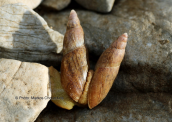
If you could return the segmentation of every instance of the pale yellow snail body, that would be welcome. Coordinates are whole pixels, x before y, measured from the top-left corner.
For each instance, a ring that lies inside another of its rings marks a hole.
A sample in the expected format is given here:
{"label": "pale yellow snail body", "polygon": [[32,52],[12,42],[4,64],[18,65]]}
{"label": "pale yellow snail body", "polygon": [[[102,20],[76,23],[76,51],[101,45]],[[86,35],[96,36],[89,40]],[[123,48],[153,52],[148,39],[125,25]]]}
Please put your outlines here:
{"label": "pale yellow snail body", "polygon": [[[89,69],[88,62],[88,57],[85,45],[84,44],[84,33],[77,15],[75,11],[73,9],[70,14],[67,26],[67,30],[64,38],[63,51],[63,57],[61,65],[61,83],[62,87],[60,88],[64,89],[67,94],[65,94],[69,99],[65,101],[65,100],[66,99],[60,100],[64,102],[73,100],[72,105],[70,102],[70,108],[71,108],[76,104],[87,105],[87,103],[90,109],[91,109],[96,106],[105,98],[109,91],[118,73],[119,69],[121,63],[125,53],[125,49],[127,42],[128,35],[125,33],[119,37],[116,41],[114,41],[108,49],[106,49],[100,57],[96,65],[95,72],[92,70],[87,70]],[[57,100],[55,104],[59,103],[58,102]],[[57,81],[60,82],[60,80]]]}

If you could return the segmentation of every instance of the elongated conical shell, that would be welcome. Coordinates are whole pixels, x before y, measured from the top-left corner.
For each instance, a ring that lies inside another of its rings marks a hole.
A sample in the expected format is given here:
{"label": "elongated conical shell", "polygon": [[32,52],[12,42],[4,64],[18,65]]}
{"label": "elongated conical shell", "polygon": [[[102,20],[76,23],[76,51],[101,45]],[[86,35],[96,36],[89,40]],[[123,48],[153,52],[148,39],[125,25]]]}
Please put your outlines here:
{"label": "elongated conical shell", "polygon": [[125,53],[125,49],[127,42],[128,35],[126,33],[121,36],[114,42],[111,45],[108,49],[106,49],[100,57],[98,61],[96,66],[94,75],[90,84],[88,95],[88,100],[89,108],[91,109],[99,104],[106,96],[112,86],[113,83],[118,73],[120,65],[123,59]]}
{"label": "elongated conical shell", "polygon": [[82,94],[86,80],[88,69],[86,51],[86,49],[84,45],[84,33],[79,20],[75,11],[73,9],[70,14],[67,26],[67,30],[64,38],[63,53],[63,57],[61,65],[61,82],[63,87],[68,94],[74,101],[78,102],[79,99]]}

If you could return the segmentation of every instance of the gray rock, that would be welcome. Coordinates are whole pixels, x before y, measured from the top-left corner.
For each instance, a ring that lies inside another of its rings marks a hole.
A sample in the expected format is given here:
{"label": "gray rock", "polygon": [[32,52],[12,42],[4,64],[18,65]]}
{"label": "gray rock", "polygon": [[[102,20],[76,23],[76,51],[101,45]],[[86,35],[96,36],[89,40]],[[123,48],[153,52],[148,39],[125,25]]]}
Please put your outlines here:
{"label": "gray rock", "polygon": [[75,0],[84,7],[90,10],[92,10],[100,12],[110,12],[111,11],[114,4],[115,0]]}
{"label": "gray rock", "polygon": [[47,7],[49,7],[57,10],[61,10],[68,6],[71,1],[72,0],[44,0],[42,4],[43,5]]}
{"label": "gray rock", "polygon": [[171,94],[163,93],[150,93],[146,94],[126,93],[127,94],[110,92],[105,100],[99,105],[91,110],[87,108],[82,108],[76,107],[72,110],[68,111],[57,107],[53,103],[49,103],[47,107],[41,114],[37,119],[35,122],[57,122],[55,121],[62,122],[93,122],[170,122],[172,119],[171,113],[172,111],[171,105],[172,101],[171,99],[172,95]]}
{"label": "gray rock", "polygon": [[[51,97],[51,93],[49,85],[49,81],[48,68],[40,64],[32,63],[28,63],[15,60],[7,59],[0,59],[0,121],[3,122],[34,122],[35,120],[43,109],[45,108],[47,104],[50,99],[43,99],[45,98],[49,98]],[[40,99],[37,98],[39,97]]]}
{"label": "gray rock", "polygon": [[[120,92],[172,92],[172,66],[171,62],[172,58],[172,27],[171,29],[172,21],[171,12],[172,6],[172,1],[170,0],[163,1],[159,0],[144,1],[140,0],[120,0],[114,7],[111,14],[101,15],[96,13],[85,11],[78,10],[77,12],[84,30],[85,34],[85,43],[88,48],[90,55],[95,62],[98,58],[94,59],[94,57],[98,56],[114,41],[117,37],[126,32],[129,34],[128,44],[126,48],[126,53],[120,69],[119,74],[115,82],[112,90]],[[55,14],[46,14],[42,17],[56,30],[64,34],[66,30],[66,25],[68,17],[70,11],[66,11]]]}
{"label": "gray rock", "polygon": [[57,65],[60,63],[61,57],[62,56],[58,54],[62,51],[63,43],[63,35],[56,31],[55,31],[48,27],[48,26],[44,19],[27,6],[19,3],[15,4],[7,4],[0,7],[1,11],[0,12],[1,19],[0,17],[0,58],[5,58],[14,59],[22,61],[33,62],[38,62],[43,63],[49,65]]}

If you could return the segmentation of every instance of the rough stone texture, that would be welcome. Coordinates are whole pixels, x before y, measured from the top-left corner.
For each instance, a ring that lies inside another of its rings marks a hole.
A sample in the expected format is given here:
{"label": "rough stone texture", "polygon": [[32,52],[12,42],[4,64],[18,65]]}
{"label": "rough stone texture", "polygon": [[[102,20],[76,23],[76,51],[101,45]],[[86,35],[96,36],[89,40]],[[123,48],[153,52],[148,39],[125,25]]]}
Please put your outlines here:
{"label": "rough stone texture", "polygon": [[43,0],[0,0],[0,6],[7,4],[13,4],[18,3],[22,3],[26,5],[32,9],[36,8],[42,1]]}
{"label": "rough stone texture", "polygon": [[[78,10],[77,12],[83,27],[84,28],[86,45],[88,47],[90,55],[89,56],[92,63],[94,65],[100,55],[110,44],[114,40],[120,35],[126,32],[129,34],[129,38],[125,56],[118,76],[113,87],[103,102],[93,109],[74,107],[74,109],[70,111],[64,110],[57,107],[51,102],[38,118],[35,122],[57,122],[62,121],[95,122],[105,122],[103,121],[112,122],[112,121],[119,122],[168,122],[172,121],[171,95],[172,89],[172,65],[171,61],[172,57],[171,53],[172,51],[172,30],[171,26],[172,18],[172,0],[118,0],[115,5],[111,13],[104,15],[96,13]],[[55,14],[45,14],[44,17],[51,25],[56,30],[64,34],[66,30],[66,25],[68,17],[70,11],[66,11]]]}
{"label": "rough stone texture", "polygon": [[151,93],[145,94],[127,93],[125,94],[110,92],[105,100],[99,105],[90,111],[89,108],[84,108],[74,107],[74,109],[69,111],[67,110],[61,109],[57,107],[53,103],[49,103],[47,107],[40,115],[35,122],[77,122],[129,122],[171,122],[172,118],[171,114],[172,110],[171,106],[172,104],[171,94],[163,93]]}
{"label": "rough stone texture", "polygon": [[[115,82],[112,90],[120,92],[172,92],[172,61],[172,30],[171,26],[172,19],[171,14],[172,16],[172,0],[161,1],[163,0],[152,0],[148,1],[138,0],[119,0],[110,14],[105,14],[103,15],[91,12],[78,10],[77,12],[81,22],[83,28],[85,33],[85,43],[88,48],[90,54],[91,60],[96,62],[101,53],[119,36],[125,32],[127,32],[129,35],[128,43],[126,49],[126,53],[120,69],[119,74]],[[56,14],[50,13],[43,16],[52,27],[56,30],[64,34],[66,30],[66,25],[68,17],[70,11],[67,11]],[[96,55],[97,57],[95,61]]]}
{"label": "rough stone texture", "polygon": [[58,32],[53,30],[49,28],[47,24],[42,17],[41,17],[31,9],[26,6],[19,3],[17,4],[7,4],[3,6],[0,7],[0,58],[5,58],[16,59],[22,61],[34,62],[38,62],[51,65],[58,65],[61,59],[61,55],[57,54],[61,52],[63,44],[63,35]]}
{"label": "rough stone texture", "polygon": [[43,5],[47,7],[49,7],[57,10],[61,10],[68,6],[71,1],[72,0],[44,0],[42,4]]}
{"label": "rough stone texture", "polygon": [[100,12],[110,12],[111,11],[114,4],[115,0],[75,0],[84,7],[90,10],[92,10]]}
{"label": "rough stone texture", "polygon": [[0,59],[0,121],[3,122],[33,122],[44,108],[45,108],[47,104],[50,99],[31,99],[31,97],[42,97],[44,98],[46,96],[51,97],[51,94],[49,85],[49,81],[48,68],[40,64],[32,63],[21,62],[16,60],[6,59]]}

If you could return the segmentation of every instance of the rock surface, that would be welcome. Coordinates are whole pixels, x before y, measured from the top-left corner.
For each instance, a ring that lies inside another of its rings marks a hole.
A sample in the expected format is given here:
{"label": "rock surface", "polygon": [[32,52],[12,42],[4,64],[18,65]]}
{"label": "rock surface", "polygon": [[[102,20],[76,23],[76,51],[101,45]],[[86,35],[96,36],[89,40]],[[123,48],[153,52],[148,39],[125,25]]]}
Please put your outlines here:
{"label": "rock surface", "polygon": [[18,3],[22,3],[28,6],[29,8],[34,9],[43,1],[41,0],[0,0],[0,6],[7,4],[13,4]]}
{"label": "rock surface", "polygon": [[31,9],[26,6],[19,3],[17,4],[8,4],[0,7],[1,11],[0,12],[0,58],[5,58],[16,59],[21,61],[34,62],[38,62],[43,63],[47,65],[58,65],[59,62],[60,64],[61,57],[62,56],[57,53],[60,53],[62,49],[63,43],[63,35],[58,32],[53,30],[49,28],[47,24],[42,17],[41,17]]}
{"label": "rock surface", "polygon": [[[6,59],[0,59],[0,111],[0,121],[3,122],[33,122],[44,108],[45,108],[47,104],[50,99],[41,99],[43,98],[47,96],[47,97],[51,97],[51,94],[49,85],[49,81],[48,68],[40,64],[32,63],[21,62],[16,60]],[[34,98],[32,99],[31,97],[35,97],[35,100]],[[37,98],[39,97],[40,99]]]}
{"label": "rock surface", "polygon": [[82,108],[74,107],[74,109],[69,111],[67,110],[61,109],[57,107],[53,103],[49,103],[47,107],[41,114],[37,119],[35,122],[77,122],[129,122],[170,122],[172,119],[171,113],[172,111],[171,104],[172,106],[171,94],[163,93],[150,93],[146,94],[126,93],[126,94],[110,92],[105,100],[99,105],[90,111],[89,108]]}
{"label": "rock surface", "polygon": [[[172,6],[172,1],[170,0],[163,1],[159,0],[144,1],[140,0],[120,0],[115,4],[114,8],[110,14],[103,15],[91,12],[78,10],[76,11],[81,21],[81,24],[84,30],[85,36],[85,43],[88,48],[92,62],[96,62],[101,53],[119,36],[125,32],[129,34],[128,44],[126,48],[126,53],[120,69],[119,74],[115,82],[112,90],[120,92],[172,92],[172,61],[172,27],[171,29],[172,21],[171,12]],[[56,30],[64,34],[66,30],[66,25],[68,17],[70,11],[66,11],[55,14],[53,13],[46,14],[42,17]],[[98,57],[95,59],[96,55]]]}
{"label": "rock surface", "polygon": [[75,0],[84,7],[90,10],[92,10],[100,12],[110,12],[111,11],[114,4],[115,0]]}
{"label": "rock surface", "polygon": [[43,5],[47,7],[49,7],[57,10],[61,10],[68,6],[71,1],[72,0],[44,0],[42,4]]}
{"label": "rock surface", "polygon": [[[89,56],[93,66],[102,52],[110,45],[110,43],[120,35],[125,32],[129,33],[129,38],[125,56],[118,76],[113,87],[103,102],[93,109],[74,107],[74,109],[70,111],[64,110],[57,107],[51,102],[38,118],[36,122],[70,121],[81,121],[85,122],[89,121],[93,122],[97,121],[102,122],[106,121],[125,122],[168,122],[172,121],[171,95],[172,89],[172,65],[171,61],[172,57],[171,53],[172,51],[172,30],[171,26],[172,19],[171,15],[172,13],[172,0],[143,0],[118,0],[115,5],[111,13],[105,15],[86,11],[76,10],[81,21],[81,25],[84,27],[86,46],[88,47],[90,55]],[[66,25],[68,17],[70,11],[66,11],[55,14],[45,14],[44,17],[51,25],[56,30],[64,34],[66,30]]]}

